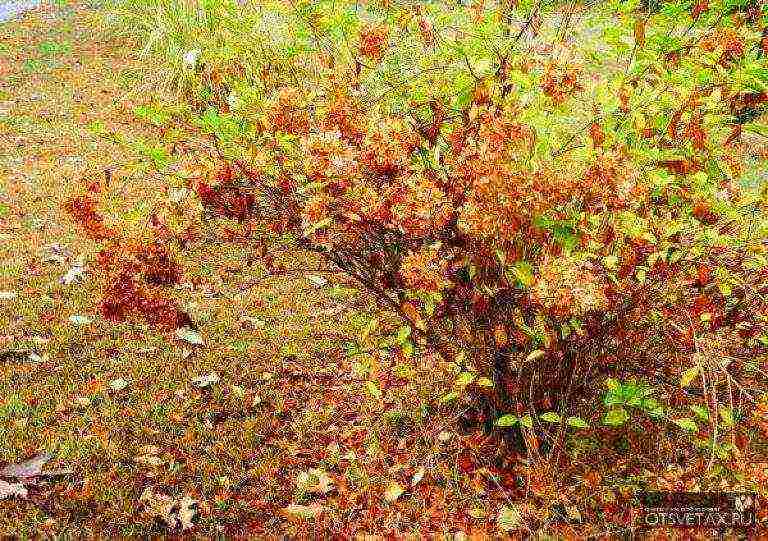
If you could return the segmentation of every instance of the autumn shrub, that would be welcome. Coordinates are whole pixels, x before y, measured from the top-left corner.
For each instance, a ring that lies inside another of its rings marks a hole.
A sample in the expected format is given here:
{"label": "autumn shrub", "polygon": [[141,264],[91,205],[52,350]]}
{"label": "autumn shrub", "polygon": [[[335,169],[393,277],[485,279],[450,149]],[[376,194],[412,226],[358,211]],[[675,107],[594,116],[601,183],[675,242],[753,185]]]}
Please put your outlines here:
{"label": "autumn shrub", "polygon": [[85,194],[72,197],[65,204],[65,208],[87,236],[104,244],[98,254],[97,261],[102,278],[101,282],[102,296],[99,303],[99,310],[106,320],[114,322],[132,321],[147,324],[162,329],[174,329],[194,324],[190,318],[166,293],[165,288],[178,284],[182,276],[181,269],[167,249],[159,242],[159,237],[151,240],[131,238],[120,234],[113,228],[106,226],[104,217],[98,210],[98,203],[93,195],[100,191],[93,183]]}
{"label": "autumn shrub", "polygon": [[162,26],[140,18],[134,1],[131,20],[176,60],[179,88],[200,105],[200,125],[217,139],[227,177],[195,188],[203,204],[215,214],[243,221],[254,217],[253,207],[266,208],[274,229],[288,233],[351,275],[408,324],[413,339],[398,342],[410,353],[415,343],[435,349],[457,366],[456,386],[443,400],[476,399],[479,419],[524,429],[553,425],[557,451],[568,428],[582,429],[595,422],[618,427],[634,416],[651,426],[669,425],[693,433],[695,443],[724,459],[736,453],[746,431],[765,428],[765,373],[768,350],[768,191],[766,182],[768,75],[768,9],[754,0],[613,1],[587,5],[523,0],[509,3],[273,2],[184,2],[185,32],[161,33],[173,23],[173,1],[154,7],[167,15]]}

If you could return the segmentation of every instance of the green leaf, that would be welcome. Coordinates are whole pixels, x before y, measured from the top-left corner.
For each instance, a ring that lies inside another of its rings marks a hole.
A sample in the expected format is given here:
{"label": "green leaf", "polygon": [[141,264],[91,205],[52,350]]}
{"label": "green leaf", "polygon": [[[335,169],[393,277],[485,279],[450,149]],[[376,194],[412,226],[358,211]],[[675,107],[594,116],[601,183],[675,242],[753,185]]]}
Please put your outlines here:
{"label": "green leaf", "polygon": [[521,416],[520,421],[522,425],[528,428],[532,428],[533,424],[533,420],[531,416],[530,415],[526,415],[522,417]]}
{"label": "green leaf", "polygon": [[401,326],[398,330],[396,337],[396,344],[400,345],[404,344],[411,334],[411,327],[406,325],[407,326]]}
{"label": "green leaf", "polygon": [[374,398],[378,400],[382,398],[382,393],[377,383],[373,381],[367,381],[365,385],[366,391]]}
{"label": "green leaf", "polygon": [[603,419],[603,424],[610,426],[620,426],[626,423],[629,419],[629,415],[625,408],[621,407],[617,407],[612,409],[607,412]]}
{"label": "green leaf", "polygon": [[492,380],[488,378],[484,377],[482,377],[477,379],[476,384],[477,385],[481,387],[487,387],[489,388],[494,386],[494,384]]}
{"label": "green leaf", "polygon": [[589,424],[585,421],[579,417],[571,416],[566,421],[569,426],[576,428],[589,428]]}
{"label": "green leaf", "polygon": [[610,255],[603,258],[602,262],[606,269],[611,270],[615,270],[618,266],[619,261],[617,256],[613,255]]}
{"label": "green leaf", "polygon": [[561,420],[561,416],[555,412],[546,412],[540,415],[540,418],[544,421],[550,423],[559,423]]}
{"label": "green leaf", "polygon": [[510,427],[514,426],[520,422],[520,420],[516,415],[506,414],[496,420],[495,425],[501,427]]}
{"label": "green leaf", "polygon": [[313,233],[318,230],[326,227],[332,223],[331,218],[326,218],[314,224],[311,225],[303,231],[304,236],[309,236]]}
{"label": "green leaf", "polygon": [[455,392],[450,392],[445,395],[440,399],[440,403],[444,403],[443,404],[452,402],[458,399],[459,398],[459,394]]}
{"label": "green leaf", "polygon": [[521,285],[525,287],[529,287],[534,283],[533,269],[532,265],[525,261],[516,261],[511,270],[513,275],[519,283]]}
{"label": "green leaf", "polygon": [[698,432],[698,426],[694,420],[688,417],[685,418],[673,419],[672,418],[672,422],[684,430],[692,432]]}
{"label": "green leaf", "polygon": [[475,379],[475,374],[468,372],[461,372],[457,377],[455,384],[460,387],[465,387],[472,383]]}
{"label": "green leaf", "polygon": [[708,409],[698,405],[690,405],[689,407],[696,415],[696,416],[705,421],[709,420],[709,413]]}

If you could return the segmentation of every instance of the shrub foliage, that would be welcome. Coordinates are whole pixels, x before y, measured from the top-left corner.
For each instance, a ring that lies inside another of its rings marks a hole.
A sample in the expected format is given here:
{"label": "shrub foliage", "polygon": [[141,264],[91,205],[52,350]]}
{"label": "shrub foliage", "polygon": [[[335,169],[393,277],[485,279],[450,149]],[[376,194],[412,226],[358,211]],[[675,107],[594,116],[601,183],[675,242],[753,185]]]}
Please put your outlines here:
{"label": "shrub foliage", "polygon": [[[219,172],[191,186],[209,211],[239,221],[267,218],[275,231],[288,233],[342,268],[408,322],[416,341],[436,349],[460,368],[454,399],[464,391],[482,399],[482,417],[503,426],[551,423],[559,435],[595,422],[619,426],[635,415],[697,433],[696,442],[725,459],[738,449],[738,439],[721,437],[764,425],[754,404],[764,399],[768,318],[767,187],[766,183],[768,75],[768,7],[754,0],[616,0],[590,5],[523,0],[473,3],[241,2],[219,0],[197,4],[166,2],[132,11],[157,16],[134,21],[176,66],[172,77],[200,107],[199,125],[214,136],[223,156]],[[599,416],[575,397],[602,396],[603,412]],[[77,204],[79,214],[92,213],[91,206]],[[169,269],[161,281],[171,283],[176,275]],[[137,258],[163,257],[151,250]]]}

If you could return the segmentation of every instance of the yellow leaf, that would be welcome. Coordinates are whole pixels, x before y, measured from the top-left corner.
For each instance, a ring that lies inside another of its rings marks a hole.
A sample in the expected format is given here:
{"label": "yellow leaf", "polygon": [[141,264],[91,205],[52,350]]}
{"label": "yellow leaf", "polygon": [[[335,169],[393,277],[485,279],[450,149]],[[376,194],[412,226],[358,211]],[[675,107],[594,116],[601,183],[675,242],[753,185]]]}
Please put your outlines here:
{"label": "yellow leaf", "polygon": [[380,320],[375,316],[363,330],[361,334],[361,343],[368,345],[368,339],[371,333],[378,327],[379,321]]}
{"label": "yellow leaf", "polygon": [[402,487],[396,482],[392,481],[388,486],[385,492],[385,499],[390,503],[394,502],[401,496],[404,491]]}
{"label": "yellow leaf", "polygon": [[526,358],[526,362],[529,362],[537,360],[541,358],[546,354],[543,350],[537,349],[528,354]]}
{"label": "yellow leaf", "polygon": [[508,341],[508,337],[506,331],[502,325],[497,325],[494,329],[493,333],[495,342],[498,347],[503,347],[507,345]]}
{"label": "yellow leaf", "polygon": [[699,372],[699,367],[698,365],[684,371],[681,377],[680,383],[681,387],[687,387],[695,379]]}

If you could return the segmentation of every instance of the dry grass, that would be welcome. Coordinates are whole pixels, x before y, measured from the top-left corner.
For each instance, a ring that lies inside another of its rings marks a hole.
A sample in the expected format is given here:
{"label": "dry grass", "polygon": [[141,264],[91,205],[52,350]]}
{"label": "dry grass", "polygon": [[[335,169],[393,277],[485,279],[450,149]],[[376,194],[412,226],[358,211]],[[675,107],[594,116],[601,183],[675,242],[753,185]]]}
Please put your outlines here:
{"label": "dry grass", "polygon": [[[437,440],[427,412],[434,397],[414,383],[417,367],[404,365],[379,400],[366,392],[366,380],[377,379],[394,360],[382,357],[379,368],[346,352],[376,311],[373,305],[340,275],[320,269],[330,282],[321,288],[306,280],[307,269],[319,269],[319,262],[289,246],[271,245],[277,263],[289,272],[273,275],[244,246],[201,246],[182,254],[187,288],[179,293],[193,313],[206,344],[199,348],[141,326],[109,324],[97,315],[98,283],[92,263],[100,246],[83,236],[61,205],[93,180],[107,185],[102,197],[107,220],[129,230],[143,228],[155,200],[164,197],[164,185],[145,156],[135,150],[137,140],[166,145],[185,136],[183,122],[176,130],[159,129],[137,119],[134,107],[153,100],[139,76],[145,68],[128,47],[100,33],[100,13],[83,8],[48,8],[0,27],[0,291],[16,295],[0,303],[0,460],[12,464],[44,450],[55,454],[57,462],[74,473],[31,490],[29,501],[0,501],[0,534],[28,536],[51,532],[84,535],[135,535],[163,531],[164,526],[145,513],[138,500],[147,486],[171,495],[190,495],[200,502],[199,534],[255,530],[295,532],[313,526],[314,521],[290,523],[278,510],[298,501],[294,479],[310,467],[325,467],[337,479],[339,489],[322,501],[328,508],[316,527],[341,531],[351,522],[409,530],[418,525],[421,506],[414,498],[410,520],[383,501],[383,488],[392,477],[404,480],[418,468],[415,441],[423,439],[421,453],[428,453]],[[88,268],[84,282],[63,285],[60,278],[79,260]],[[192,378],[214,371],[222,378],[209,392],[193,388]],[[59,245],[65,259],[48,262],[52,245]],[[114,392],[108,385],[118,378],[130,383],[124,391]],[[75,314],[92,318],[92,324],[76,325],[68,319]],[[142,459],[150,444],[158,458]],[[353,506],[346,501],[352,491],[343,485],[355,485]],[[362,519],[374,507],[386,508]],[[397,461],[388,447],[399,447]],[[112,181],[103,182],[107,168]]]}

